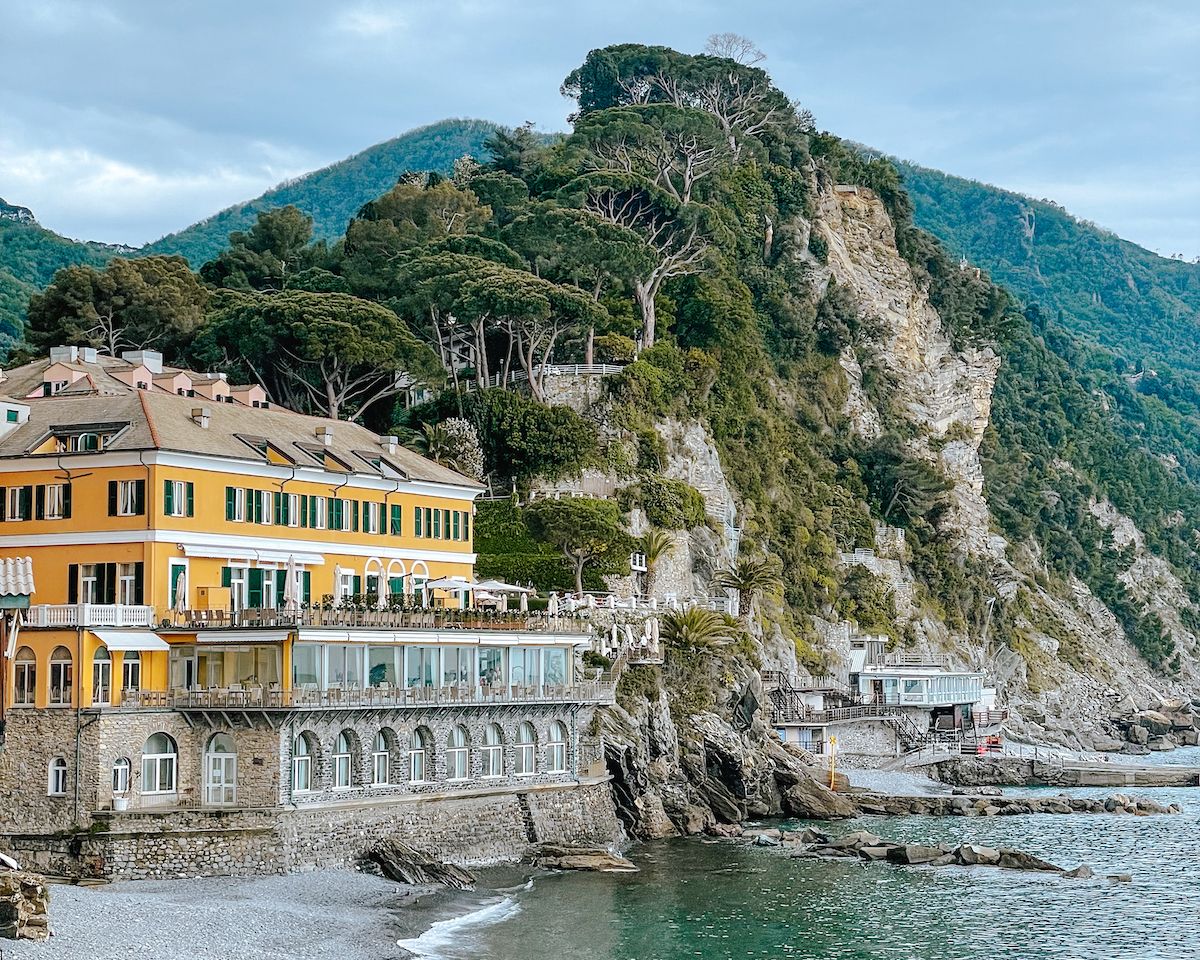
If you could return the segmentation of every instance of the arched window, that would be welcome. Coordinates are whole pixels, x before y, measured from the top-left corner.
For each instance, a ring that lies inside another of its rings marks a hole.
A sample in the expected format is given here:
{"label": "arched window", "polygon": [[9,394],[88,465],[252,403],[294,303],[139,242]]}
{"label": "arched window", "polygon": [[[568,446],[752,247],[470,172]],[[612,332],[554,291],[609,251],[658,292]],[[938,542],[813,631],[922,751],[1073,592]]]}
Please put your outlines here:
{"label": "arched window", "polygon": [[131,764],[130,759],[122,757],[115,760],[112,769],[112,786],[114,795],[124,795],[128,793],[130,784]]}
{"label": "arched window", "polygon": [[49,705],[54,706],[69,706],[72,701],[73,679],[73,661],[70,651],[64,646],[57,646],[51,654],[50,667]]}
{"label": "arched window", "polygon": [[455,726],[451,731],[447,739],[446,769],[447,779],[454,781],[466,780],[469,776],[469,756],[468,737],[466,729],[461,726]]}
{"label": "arched window", "polygon": [[47,791],[49,796],[65,796],[67,792],[67,776],[68,768],[66,760],[60,757],[56,757],[49,763]]}
{"label": "arched window", "polygon": [[104,647],[98,647],[93,658],[92,698],[93,705],[105,705],[111,703],[111,693],[112,665],[109,651]]}
{"label": "arched window", "polygon": [[528,722],[523,722],[518,729],[515,756],[515,772],[517,776],[526,776],[533,775],[536,771],[536,732],[532,724]]}
{"label": "arched window", "polygon": [[142,795],[151,795],[174,794],[176,790],[177,758],[177,747],[174,740],[165,733],[156,733],[147,739],[143,748],[142,765]]}
{"label": "arched window", "polygon": [[337,736],[332,758],[333,768],[333,789],[348,789],[351,785],[353,741],[351,736],[348,732],[344,731]]}
{"label": "arched window", "polygon": [[426,779],[426,767],[428,734],[424,727],[418,727],[411,735],[408,754],[409,762],[409,783],[423,783]]}
{"label": "arched window", "polygon": [[140,690],[140,677],[141,669],[140,654],[136,651],[126,651],[123,655],[122,678],[122,690],[135,691]]}
{"label": "arched window", "polygon": [[498,724],[489,724],[484,731],[484,744],[482,750],[482,759],[481,776],[485,778],[500,777],[504,775],[503,734]]}
{"label": "arched window", "polygon": [[554,773],[567,772],[567,741],[568,735],[566,726],[558,720],[550,724],[547,748],[548,771]]}
{"label": "arched window", "polygon": [[205,753],[205,803],[213,805],[227,805],[236,803],[237,762],[236,747],[232,737],[225,733],[217,733],[210,738]]}
{"label": "arched window", "polygon": [[312,758],[308,741],[305,735],[301,734],[294,738],[292,753],[292,793],[299,793],[310,792],[312,783]]}
{"label": "arched window", "polygon": [[15,688],[14,705],[34,705],[36,694],[36,659],[32,649],[27,646],[23,646],[17,651],[14,664]]}
{"label": "arched window", "polygon": [[372,754],[372,786],[388,785],[389,781],[390,767],[390,758],[388,740],[386,733],[382,730],[377,733]]}

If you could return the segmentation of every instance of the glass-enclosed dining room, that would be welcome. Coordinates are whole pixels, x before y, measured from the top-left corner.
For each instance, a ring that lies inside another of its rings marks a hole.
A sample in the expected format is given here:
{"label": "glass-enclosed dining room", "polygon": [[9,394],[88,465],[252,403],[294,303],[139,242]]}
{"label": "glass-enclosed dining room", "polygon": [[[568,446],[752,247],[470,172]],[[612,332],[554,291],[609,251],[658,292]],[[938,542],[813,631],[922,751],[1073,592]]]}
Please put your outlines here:
{"label": "glass-enclosed dining room", "polygon": [[297,689],[326,689],[371,687],[516,688],[530,690],[565,687],[571,685],[571,650],[570,646],[387,644],[296,642],[292,649],[292,686]]}

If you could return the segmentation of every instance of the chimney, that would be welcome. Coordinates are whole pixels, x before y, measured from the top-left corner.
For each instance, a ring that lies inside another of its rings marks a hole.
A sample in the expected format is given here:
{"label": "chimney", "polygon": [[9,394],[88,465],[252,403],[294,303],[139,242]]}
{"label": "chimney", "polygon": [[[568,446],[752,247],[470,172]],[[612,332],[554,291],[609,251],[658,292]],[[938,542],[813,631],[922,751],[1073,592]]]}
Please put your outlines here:
{"label": "chimney", "polygon": [[74,362],[78,359],[79,348],[72,346],[67,346],[63,345],[50,348],[50,360],[52,363],[61,362],[69,363]]}
{"label": "chimney", "polygon": [[331,445],[333,438],[333,432],[331,427],[327,426],[320,426],[316,428],[315,434],[318,440],[326,446]]}
{"label": "chimney", "polygon": [[394,435],[385,435],[380,438],[380,445],[385,452],[392,454],[396,452],[398,445],[398,437]]}
{"label": "chimney", "polygon": [[143,365],[153,374],[161,374],[163,366],[163,357],[160,352],[151,350],[122,351],[121,359],[135,366]]}
{"label": "chimney", "polygon": [[191,419],[202,428],[207,429],[211,418],[211,409],[208,407],[198,407],[191,410]]}
{"label": "chimney", "polygon": [[96,363],[98,352],[96,348],[88,347],[80,347],[78,351],[79,359],[85,363]]}

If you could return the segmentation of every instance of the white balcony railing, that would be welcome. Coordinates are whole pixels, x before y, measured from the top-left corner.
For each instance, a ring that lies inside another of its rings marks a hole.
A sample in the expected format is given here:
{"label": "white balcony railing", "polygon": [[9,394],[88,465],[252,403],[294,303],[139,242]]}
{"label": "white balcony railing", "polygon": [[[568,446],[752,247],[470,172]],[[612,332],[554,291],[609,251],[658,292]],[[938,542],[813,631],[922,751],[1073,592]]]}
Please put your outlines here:
{"label": "white balcony railing", "polygon": [[24,625],[30,627],[152,627],[156,625],[154,606],[143,605],[79,603],[75,604],[47,604],[33,605],[28,610]]}

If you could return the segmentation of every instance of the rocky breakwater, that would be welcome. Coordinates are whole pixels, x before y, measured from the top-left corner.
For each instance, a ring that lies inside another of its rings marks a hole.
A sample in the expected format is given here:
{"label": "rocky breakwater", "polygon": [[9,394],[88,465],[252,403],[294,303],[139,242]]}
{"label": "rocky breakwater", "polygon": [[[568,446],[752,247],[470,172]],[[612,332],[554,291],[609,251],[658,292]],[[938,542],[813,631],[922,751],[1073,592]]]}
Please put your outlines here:
{"label": "rocky breakwater", "polygon": [[[1095,875],[1089,866],[1081,865],[1069,871],[1027,852],[1011,848],[992,848],[971,843],[927,845],[908,844],[889,841],[867,831],[857,831],[833,840],[817,831],[809,830],[797,836],[796,845],[804,845],[793,856],[834,859],[855,859],[868,862],[884,862],[898,866],[931,866],[992,867],[1002,869],[1055,873],[1068,878],[1087,879]],[[1126,875],[1115,875],[1110,879],[1124,879]]]}
{"label": "rocky breakwater", "polygon": [[1200,746],[1200,700],[1187,700],[1176,698],[1140,704],[1130,699],[1121,702],[1114,709],[1110,718],[1111,724],[1122,736],[1116,742],[1117,748],[1126,753],[1141,753],[1170,750],[1180,746]]}
{"label": "rocky breakwater", "polygon": [[995,795],[895,796],[856,792],[849,797],[862,814],[899,816],[903,815],[985,817],[1039,814],[1064,815],[1071,814],[1154,815],[1177,814],[1183,812],[1177,803],[1165,806],[1147,798],[1134,798],[1121,794],[1103,798],[1074,797],[1065,795],[1008,797]]}
{"label": "rocky breakwater", "polygon": [[48,939],[51,934],[48,914],[50,895],[45,879],[41,875],[20,871],[0,872],[0,937],[41,941]]}

